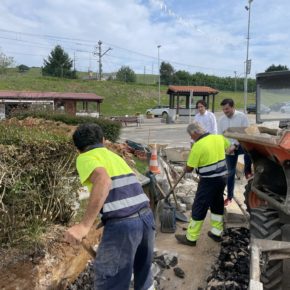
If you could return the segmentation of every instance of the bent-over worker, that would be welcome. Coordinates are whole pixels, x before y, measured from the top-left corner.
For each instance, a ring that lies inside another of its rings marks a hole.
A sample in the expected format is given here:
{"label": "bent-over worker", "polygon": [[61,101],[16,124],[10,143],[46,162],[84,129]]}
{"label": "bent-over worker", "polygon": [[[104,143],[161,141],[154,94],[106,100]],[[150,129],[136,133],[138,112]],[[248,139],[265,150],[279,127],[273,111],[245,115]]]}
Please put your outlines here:
{"label": "bent-over worker", "polygon": [[103,131],[97,124],[83,124],[78,127],[73,135],[73,141],[80,153],[77,159],[77,170],[82,184],[88,187],[90,194],[89,202],[81,222],[69,228],[65,234],[66,241],[72,244],[78,244],[86,236],[96,220],[98,214],[102,212],[102,221],[104,225],[103,235],[98,248],[94,264],[95,282],[95,290],[129,290],[132,271],[134,275],[134,289],[138,290],[153,289],[153,279],[151,271],[151,266],[153,255],[155,226],[152,212],[149,206],[149,200],[132,170],[121,157],[105,148],[103,144]]}
{"label": "bent-over worker", "polygon": [[194,122],[188,125],[187,131],[190,136],[195,142],[190,152],[187,162],[186,171],[191,172],[195,168],[200,178],[192,208],[192,216],[185,235],[176,234],[175,237],[180,243],[191,246],[195,246],[200,234],[204,220],[209,208],[211,212],[211,229],[208,233],[208,236],[217,242],[222,241],[221,237],[223,230],[223,220],[224,208],[223,193],[226,185],[227,175],[227,170],[225,158],[225,151],[230,147],[230,143],[226,138],[221,135],[208,134],[198,122]]}

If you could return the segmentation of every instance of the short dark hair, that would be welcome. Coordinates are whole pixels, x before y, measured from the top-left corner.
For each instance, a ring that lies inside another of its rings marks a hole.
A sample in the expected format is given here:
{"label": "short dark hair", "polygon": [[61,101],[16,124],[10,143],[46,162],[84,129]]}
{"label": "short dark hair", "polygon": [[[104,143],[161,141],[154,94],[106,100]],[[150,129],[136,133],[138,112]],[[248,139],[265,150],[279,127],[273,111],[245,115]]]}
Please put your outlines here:
{"label": "short dark hair", "polygon": [[78,150],[82,152],[86,149],[87,146],[96,144],[103,143],[103,139],[104,135],[102,130],[100,126],[96,124],[83,124],[79,126],[78,126],[73,135],[73,141]]}
{"label": "short dark hair", "polygon": [[230,107],[234,107],[235,103],[234,105],[234,100],[230,98],[226,98],[225,100],[224,98],[220,104],[222,106],[229,105]]}
{"label": "short dark hair", "polygon": [[198,100],[196,103],[196,109],[198,106],[198,104],[200,104],[204,106],[206,109],[207,107],[207,103],[203,100]]}

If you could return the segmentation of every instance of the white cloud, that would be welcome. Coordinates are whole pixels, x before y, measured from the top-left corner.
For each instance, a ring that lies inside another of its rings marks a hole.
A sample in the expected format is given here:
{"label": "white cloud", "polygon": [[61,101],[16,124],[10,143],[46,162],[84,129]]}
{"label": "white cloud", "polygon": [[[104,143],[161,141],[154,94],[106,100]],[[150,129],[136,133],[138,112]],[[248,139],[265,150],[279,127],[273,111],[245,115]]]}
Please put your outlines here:
{"label": "white cloud", "polygon": [[[0,5],[0,31],[1,47],[4,53],[14,57],[18,63],[37,66],[41,66],[43,58],[47,56],[56,44],[62,45],[72,58],[75,52],[77,69],[86,70],[90,64],[93,69],[97,71],[97,62],[92,53],[99,40],[103,40],[103,52],[109,47],[114,48],[103,58],[105,71],[116,70],[122,65],[130,65],[136,71],[140,73],[144,71],[144,65],[147,72],[157,72],[157,45],[161,43],[160,58],[169,62],[177,69],[187,70],[191,72],[199,71],[221,75],[233,75],[235,70],[242,74],[246,55],[246,44],[248,13],[244,8],[248,1],[240,1],[229,4],[228,0],[215,1],[211,0],[197,1],[183,0],[177,1],[167,0],[128,0],[124,1],[118,0],[107,1],[103,0],[46,0],[42,1],[28,0],[1,0]],[[289,0],[278,0],[274,2],[253,0],[252,5],[249,57],[252,61],[252,74],[262,71],[273,63],[289,66],[289,61],[287,56],[290,43],[288,33],[290,4]],[[62,37],[58,38],[46,37],[48,35]],[[16,31],[20,33],[6,32],[4,30]],[[165,4],[167,8],[161,7],[160,3]]]}

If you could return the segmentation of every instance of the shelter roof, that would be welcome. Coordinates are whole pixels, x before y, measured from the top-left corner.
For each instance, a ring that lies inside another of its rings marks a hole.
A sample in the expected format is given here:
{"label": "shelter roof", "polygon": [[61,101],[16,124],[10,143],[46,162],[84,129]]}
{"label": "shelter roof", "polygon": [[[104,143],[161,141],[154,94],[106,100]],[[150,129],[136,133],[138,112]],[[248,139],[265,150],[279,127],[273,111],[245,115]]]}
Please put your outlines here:
{"label": "shelter roof", "polygon": [[25,91],[0,91],[0,99],[23,99],[44,100],[42,99],[49,100],[56,100],[63,99],[79,101],[96,101],[101,102],[104,98],[100,96],[98,96],[94,93],[86,93],[64,92],[45,92]]}
{"label": "shelter roof", "polygon": [[215,94],[219,93],[219,91],[213,88],[206,86],[177,86],[171,85],[168,87],[167,94],[174,93],[178,94],[179,93],[190,93],[190,91],[193,91],[193,94],[196,95],[204,95]]}

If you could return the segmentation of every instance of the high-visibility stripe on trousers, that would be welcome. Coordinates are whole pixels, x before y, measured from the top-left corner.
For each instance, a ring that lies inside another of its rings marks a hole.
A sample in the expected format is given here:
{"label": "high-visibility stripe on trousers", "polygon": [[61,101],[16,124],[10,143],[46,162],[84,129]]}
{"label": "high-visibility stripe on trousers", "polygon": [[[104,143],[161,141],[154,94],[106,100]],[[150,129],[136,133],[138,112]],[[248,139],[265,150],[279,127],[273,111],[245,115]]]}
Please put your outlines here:
{"label": "high-visibility stripe on trousers", "polygon": [[223,231],[223,215],[219,215],[211,213],[211,232],[215,235],[220,237]]}
{"label": "high-visibility stripe on trousers", "polygon": [[197,241],[200,235],[201,229],[204,221],[202,220],[198,221],[191,218],[187,229],[186,238],[190,241]]}

